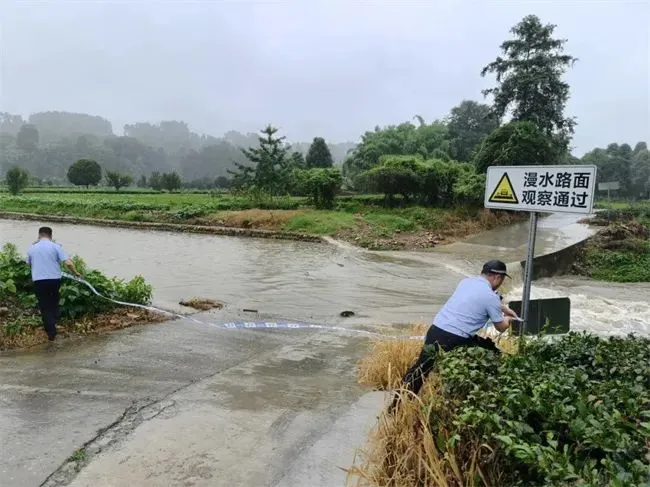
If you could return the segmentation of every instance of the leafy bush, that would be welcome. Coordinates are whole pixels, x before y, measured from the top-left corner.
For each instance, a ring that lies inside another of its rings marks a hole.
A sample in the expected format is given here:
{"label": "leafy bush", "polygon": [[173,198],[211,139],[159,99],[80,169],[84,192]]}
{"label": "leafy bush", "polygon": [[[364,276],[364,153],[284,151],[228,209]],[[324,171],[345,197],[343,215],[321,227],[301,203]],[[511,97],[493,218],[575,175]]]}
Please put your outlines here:
{"label": "leafy bush", "polygon": [[91,159],[80,159],[69,167],[67,173],[68,180],[73,184],[79,186],[96,186],[101,180],[101,167],[97,162]]}
{"label": "leafy bush", "polygon": [[298,193],[302,195],[308,195],[313,204],[319,209],[331,209],[334,205],[334,201],[336,194],[340,189],[342,182],[341,172],[337,169],[333,168],[311,168],[313,169],[295,171],[295,175]]}
{"label": "leafy bush", "polygon": [[26,170],[18,167],[12,167],[7,171],[6,178],[6,182],[10,193],[14,195],[18,194],[27,187],[29,180],[29,176]]}
{"label": "leafy bush", "polygon": [[[0,281],[3,285],[0,289],[0,296],[8,297],[13,296],[22,307],[31,308],[36,305],[36,299],[33,293],[33,287],[29,266],[20,255],[14,245],[6,244],[0,252]],[[129,281],[107,277],[97,270],[87,269],[85,263],[78,257],[74,257],[75,264],[86,280],[94,286],[100,294],[113,299],[138,304],[150,304],[152,293],[152,288],[140,275]],[[75,281],[64,279],[61,286],[60,299],[61,318],[75,318],[85,315],[92,315],[111,310],[117,305],[98,297],[86,286]]]}
{"label": "leafy bush", "polygon": [[554,343],[539,340],[528,343],[523,353],[498,361],[492,352],[479,349],[457,350],[437,358],[437,369],[442,380],[443,400],[431,406],[429,421],[438,449],[462,462],[469,461],[479,452],[480,469],[490,478],[501,478],[501,485],[543,486],[550,485],[641,485],[650,476],[650,340],[643,338],[602,338],[584,333],[570,333]]}
{"label": "leafy bush", "polygon": [[106,176],[107,184],[113,187],[118,191],[123,187],[129,186],[133,182],[133,178],[127,174],[122,174],[116,171],[107,171]]}
{"label": "leafy bush", "polygon": [[517,121],[505,124],[496,129],[485,139],[474,160],[477,173],[485,174],[490,166],[558,164],[558,154],[553,140],[545,135],[532,121]]}
{"label": "leafy bush", "polygon": [[[483,200],[476,197],[478,186],[484,180],[474,172],[474,167],[470,164],[436,159],[424,160],[418,156],[387,156],[382,158],[379,165],[359,175],[359,184],[372,190],[384,193],[386,202],[392,207],[395,202],[394,195],[402,195],[406,203],[414,199],[423,204],[435,206],[449,207],[456,202],[478,206]],[[478,194],[483,195],[483,187]]]}
{"label": "leafy bush", "polygon": [[466,205],[474,207],[480,207],[484,201],[485,183],[486,178],[485,175],[477,174],[474,172],[463,172],[453,186],[453,193],[455,202],[462,205]]}

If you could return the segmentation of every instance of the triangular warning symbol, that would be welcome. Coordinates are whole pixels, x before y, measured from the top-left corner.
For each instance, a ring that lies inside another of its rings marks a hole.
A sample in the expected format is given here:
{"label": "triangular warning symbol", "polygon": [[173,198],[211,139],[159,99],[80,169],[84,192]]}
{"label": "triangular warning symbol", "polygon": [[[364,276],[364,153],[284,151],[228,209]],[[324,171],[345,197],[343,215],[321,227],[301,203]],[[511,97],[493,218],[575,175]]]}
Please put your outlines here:
{"label": "triangular warning symbol", "polygon": [[488,201],[492,203],[503,203],[518,204],[518,199],[512,185],[507,173],[504,173],[490,197]]}

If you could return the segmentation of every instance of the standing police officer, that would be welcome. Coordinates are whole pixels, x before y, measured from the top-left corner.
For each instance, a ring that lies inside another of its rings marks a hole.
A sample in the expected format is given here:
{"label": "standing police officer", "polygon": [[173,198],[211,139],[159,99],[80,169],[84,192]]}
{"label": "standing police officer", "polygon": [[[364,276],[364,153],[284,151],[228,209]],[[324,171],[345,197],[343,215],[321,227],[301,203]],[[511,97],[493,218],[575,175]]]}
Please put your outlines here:
{"label": "standing police officer", "polygon": [[28,252],[26,261],[30,265],[33,283],[41,314],[43,325],[49,341],[54,341],[56,336],[56,323],[59,313],[59,294],[62,275],[61,266],[62,262],[75,276],[80,277],[73,262],[66,254],[60,245],[52,241],[52,229],[48,227],[40,227],[38,234],[38,241],[32,245]]}

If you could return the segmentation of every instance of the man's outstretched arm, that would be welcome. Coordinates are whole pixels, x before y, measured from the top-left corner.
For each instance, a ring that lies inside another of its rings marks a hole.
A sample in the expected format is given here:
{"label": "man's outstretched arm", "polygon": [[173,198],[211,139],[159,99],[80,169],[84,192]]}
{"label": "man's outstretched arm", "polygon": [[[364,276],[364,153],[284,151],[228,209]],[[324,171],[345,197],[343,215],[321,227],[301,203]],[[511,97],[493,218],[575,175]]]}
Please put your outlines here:
{"label": "man's outstretched arm", "polygon": [[81,275],[77,270],[73,261],[69,258],[64,261],[64,265],[77,277],[81,277]]}

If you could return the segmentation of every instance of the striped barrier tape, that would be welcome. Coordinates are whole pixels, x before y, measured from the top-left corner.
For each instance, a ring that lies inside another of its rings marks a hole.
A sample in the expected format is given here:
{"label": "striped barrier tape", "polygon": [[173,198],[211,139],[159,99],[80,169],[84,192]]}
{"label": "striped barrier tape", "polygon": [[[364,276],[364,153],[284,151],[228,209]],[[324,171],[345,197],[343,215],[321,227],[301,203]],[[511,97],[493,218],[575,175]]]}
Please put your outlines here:
{"label": "striped barrier tape", "polygon": [[190,321],[202,325],[214,328],[227,330],[244,329],[306,329],[321,330],[365,335],[371,337],[394,340],[424,340],[425,336],[392,336],[370,331],[357,329],[334,326],[285,321],[277,322],[267,321],[259,322],[239,321],[222,324],[219,324],[197,319],[189,315],[185,315],[150,306],[120,301],[107,297],[98,292],[92,284],[85,280],[64,272],[62,272],[63,277],[80,283],[86,286],[98,297],[119,305],[138,308],[153,312],[156,312]]}

